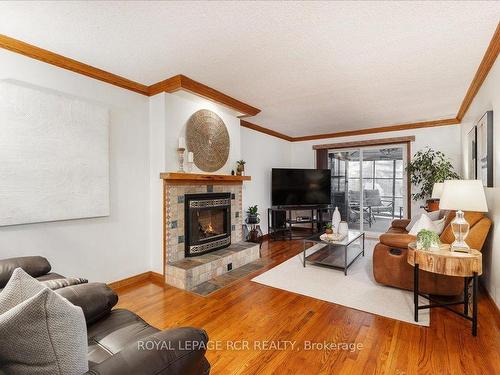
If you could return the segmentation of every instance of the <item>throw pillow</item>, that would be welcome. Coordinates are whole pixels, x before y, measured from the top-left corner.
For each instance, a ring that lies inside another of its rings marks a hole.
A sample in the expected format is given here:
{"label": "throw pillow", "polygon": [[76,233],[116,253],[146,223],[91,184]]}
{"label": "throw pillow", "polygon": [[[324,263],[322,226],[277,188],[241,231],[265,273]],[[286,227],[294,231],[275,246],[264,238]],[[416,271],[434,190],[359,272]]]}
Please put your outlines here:
{"label": "throw pillow", "polygon": [[413,227],[418,220],[420,219],[421,215],[422,214],[418,214],[414,216],[413,216],[409,224],[405,228],[407,232],[410,232]]}
{"label": "throw pillow", "polygon": [[437,211],[433,211],[426,214],[432,221],[436,221],[442,218],[442,214],[441,210],[435,210]]}
{"label": "throw pillow", "polygon": [[441,218],[443,219],[437,220],[433,220],[433,222],[436,227],[436,232],[439,236],[442,233],[445,227],[446,221],[446,217]]}
{"label": "throw pillow", "polygon": [[407,232],[410,232],[415,223],[420,219],[422,215],[427,215],[432,221],[436,221],[440,219],[441,219],[442,214],[441,210],[436,210],[438,211],[433,211],[426,214],[418,214],[413,217],[410,222],[405,228]]}
{"label": "throw pillow", "polygon": [[437,229],[435,224],[433,222],[426,214],[422,214],[420,218],[411,229],[409,233],[410,235],[414,235],[415,236],[423,229],[431,230],[432,231],[437,233]]}
{"label": "throw pillow", "polygon": [[11,375],[25,374],[56,375],[80,375],[88,371],[87,352],[87,331],[82,309],[73,305],[62,297],[44,286],[18,267],[13,273],[5,288],[0,294],[0,361],[4,370]]}

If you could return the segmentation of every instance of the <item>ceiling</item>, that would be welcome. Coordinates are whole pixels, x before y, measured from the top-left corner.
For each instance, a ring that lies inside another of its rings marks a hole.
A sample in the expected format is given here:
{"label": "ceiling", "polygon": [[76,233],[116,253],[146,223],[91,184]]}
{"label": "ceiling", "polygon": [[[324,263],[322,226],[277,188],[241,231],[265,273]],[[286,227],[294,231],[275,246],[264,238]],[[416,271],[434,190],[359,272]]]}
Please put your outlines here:
{"label": "ceiling", "polygon": [[76,2],[58,2],[0,2],[0,33],[7,35],[147,85],[152,84],[174,75],[183,74],[262,110],[251,122],[291,136],[319,134],[454,117],[491,39],[500,18],[500,2],[199,2],[136,2],[130,1]]}

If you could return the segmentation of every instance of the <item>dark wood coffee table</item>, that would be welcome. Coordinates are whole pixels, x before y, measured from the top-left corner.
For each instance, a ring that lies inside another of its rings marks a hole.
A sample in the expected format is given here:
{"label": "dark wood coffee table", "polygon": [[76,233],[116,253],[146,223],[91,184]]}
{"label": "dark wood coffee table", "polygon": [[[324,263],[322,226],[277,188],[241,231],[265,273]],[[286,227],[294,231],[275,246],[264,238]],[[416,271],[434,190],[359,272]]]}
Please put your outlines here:
{"label": "dark wood coffee table", "polygon": [[[303,266],[306,267],[306,262],[317,264],[337,269],[343,270],[345,275],[347,275],[347,270],[360,256],[364,256],[365,244],[365,236],[364,232],[353,230],[349,230],[348,234],[342,241],[328,242],[321,240],[320,237],[323,233],[318,233],[303,240]],[[311,249],[307,245],[311,243],[325,245],[309,255],[306,256],[306,250]]]}

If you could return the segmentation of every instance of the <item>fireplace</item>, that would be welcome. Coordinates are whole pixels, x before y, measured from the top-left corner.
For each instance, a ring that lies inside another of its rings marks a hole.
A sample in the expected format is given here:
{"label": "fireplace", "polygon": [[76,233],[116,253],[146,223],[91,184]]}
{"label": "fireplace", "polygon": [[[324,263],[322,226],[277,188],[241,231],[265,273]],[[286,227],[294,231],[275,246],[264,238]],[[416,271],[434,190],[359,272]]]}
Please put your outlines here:
{"label": "fireplace", "polygon": [[203,194],[187,194],[184,196],[185,214],[185,257],[192,257],[227,247],[231,244],[231,193],[205,193]]}

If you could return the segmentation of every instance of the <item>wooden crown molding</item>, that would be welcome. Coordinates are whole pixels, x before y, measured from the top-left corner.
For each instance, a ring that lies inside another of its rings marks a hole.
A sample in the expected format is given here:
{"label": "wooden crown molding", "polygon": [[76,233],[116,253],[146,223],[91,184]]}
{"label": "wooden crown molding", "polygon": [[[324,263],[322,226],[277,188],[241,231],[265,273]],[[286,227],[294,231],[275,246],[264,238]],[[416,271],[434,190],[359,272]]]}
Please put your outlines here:
{"label": "wooden crown molding", "polygon": [[[246,123],[251,125],[246,127],[293,142],[352,136],[404,130],[422,128],[460,124],[476,95],[490,71],[498,56],[500,51],[500,21],[492,38],[474,77],[462,102],[458,112],[456,118],[451,118],[439,120],[402,124],[357,130],[313,135],[298,137],[291,137],[254,124]],[[245,126],[242,121],[241,125]]]}
{"label": "wooden crown molding", "polygon": [[149,86],[136,82],[89,65],[52,52],[4,35],[0,33],[0,47],[25,56],[68,70],[123,88],[143,95],[150,96],[155,95],[161,92],[174,92],[180,90],[185,90],[197,95],[225,106],[243,114],[241,117],[254,116],[260,112],[260,110],[201,83],[193,80],[183,75],[177,75],[157,83]]}
{"label": "wooden crown molding", "polygon": [[329,144],[313,145],[313,150],[332,149],[336,149],[347,148],[368,146],[397,144],[413,142],[415,141],[415,136],[407,136],[405,137],[401,137],[385,138],[368,140],[347,142],[331,143]]}
{"label": "wooden crown molding", "polygon": [[[0,47],[62,68],[148,96],[152,96],[162,92],[174,92],[180,90],[184,90],[231,108],[243,114],[239,117],[255,116],[260,110],[183,75],[177,75],[149,86],[144,85],[77,61],[40,48],[4,35],[0,34]],[[452,125],[458,124],[461,122],[499,54],[500,48],[500,21],[462,102],[456,117],[445,119],[404,124],[386,126],[356,130],[296,137],[292,137],[241,119],[240,125],[290,142],[295,142],[370,134],[421,128]]]}
{"label": "wooden crown molding", "polygon": [[264,127],[254,124],[244,120],[240,120],[240,126],[254,130],[262,133],[282,139],[288,141],[293,141],[293,137],[288,136],[284,134],[280,133]]}
{"label": "wooden crown molding", "polygon": [[148,96],[152,96],[162,92],[166,92],[171,93],[179,90],[183,90],[187,91],[235,110],[244,114],[238,117],[245,117],[254,116],[260,112],[260,109],[251,106],[243,102],[233,98],[221,92],[203,84],[183,75],[177,75],[165,80],[149,86]]}
{"label": "wooden crown molding", "polygon": [[485,53],[482,60],[470,85],[458,111],[457,118],[460,122],[464,117],[472,102],[482,85],[498,56],[500,51],[500,21]]}
{"label": "wooden crown molding", "polygon": [[148,96],[148,87],[139,83],[80,62],[52,52],[21,41],[15,39],[2,34],[0,34],[0,47],[25,56],[65,69],[123,88]]}
{"label": "wooden crown molding", "polygon": [[181,75],[174,76],[154,84],[148,87],[148,96],[152,96],[164,92],[169,92],[169,93],[177,91],[181,89],[182,87],[181,79]]}
{"label": "wooden crown molding", "polygon": [[459,124],[459,120],[455,118],[448,118],[450,119],[445,119],[411,123],[386,126],[371,128],[349,131],[345,131],[333,133],[320,134],[307,136],[295,137],[293,138],[292,142],[306,141],[330,138],[334,138],[370,134],[405,130],[432,127],[445,126]]}
{"label": "wooden crown molding", "polygon": [[240,120],[240,125],[254,130],[292,142],[297,142],[333,138],[353,136],[370,134],[405,130],[432,127],[455,125],[461,122],[455,118],[448,118],[450,119],[445,119],[413,123],[401,124],[387,126],[349,131],[345,131],[333,133],[329,133],[306,136],[292,137],[252,123],[250,123],[244,120]]}

